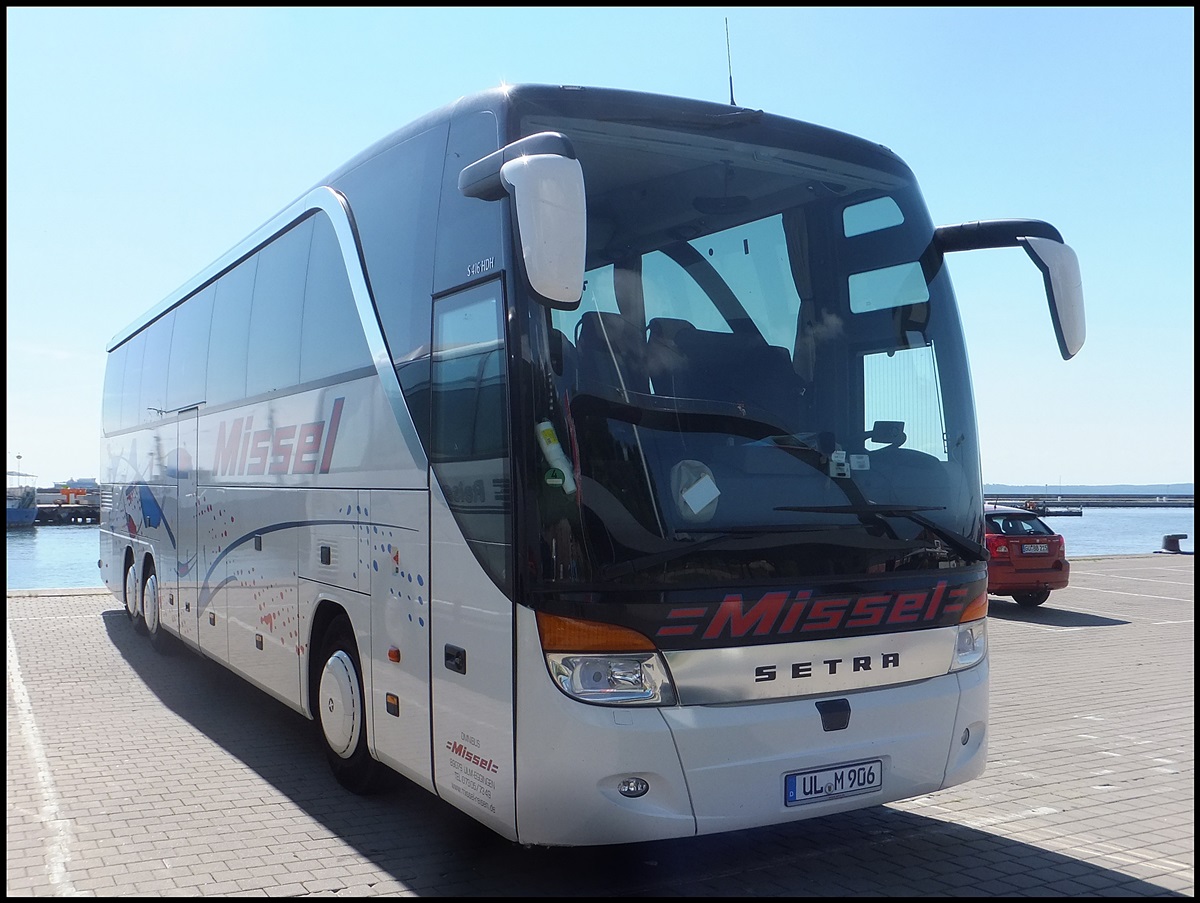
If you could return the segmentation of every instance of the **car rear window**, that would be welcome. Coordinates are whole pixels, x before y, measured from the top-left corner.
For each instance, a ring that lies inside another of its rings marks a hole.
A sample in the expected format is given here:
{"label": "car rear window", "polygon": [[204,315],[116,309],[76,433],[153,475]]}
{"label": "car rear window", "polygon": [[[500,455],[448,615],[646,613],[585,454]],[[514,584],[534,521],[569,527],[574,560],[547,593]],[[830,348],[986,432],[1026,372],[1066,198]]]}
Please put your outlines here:
{"label": "car rear window", "polygon": [[1036,516],[1021,514],[992,515],[987,517],[988,532],[998,533],[1005,535],[1053,535],[1054,531]]}

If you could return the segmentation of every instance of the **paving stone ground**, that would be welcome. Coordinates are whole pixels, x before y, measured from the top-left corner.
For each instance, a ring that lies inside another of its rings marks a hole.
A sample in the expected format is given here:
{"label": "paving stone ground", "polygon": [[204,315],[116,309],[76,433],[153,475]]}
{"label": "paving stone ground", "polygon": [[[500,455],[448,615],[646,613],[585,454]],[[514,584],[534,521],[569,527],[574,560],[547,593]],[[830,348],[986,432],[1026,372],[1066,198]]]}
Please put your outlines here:
{"label": "paving stone ground", "polygon": [[307,720],[210,662],[182,651],[163,658],[132,627],[113,597],[101,591],[9,592],[7,602],[7,896],[927,896],[1194,896],[1194,559],[1186,554],[1074,559],[1070,586],[1033,611],[994,596],[991,607],[991,730],[988,771],[973,782],[915,800],[783,826],[684,840],[580,849],[523,848],[501,839],[428,792],[402,782],[381,796],[364,799],[345,793],[330,776]]}

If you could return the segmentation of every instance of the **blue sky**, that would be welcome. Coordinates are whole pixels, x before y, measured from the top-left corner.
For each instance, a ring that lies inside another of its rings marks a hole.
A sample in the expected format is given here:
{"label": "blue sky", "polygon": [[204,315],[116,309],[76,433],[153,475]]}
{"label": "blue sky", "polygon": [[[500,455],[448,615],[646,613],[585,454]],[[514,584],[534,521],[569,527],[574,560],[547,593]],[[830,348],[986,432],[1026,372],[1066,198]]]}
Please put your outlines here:
{"label": "blue sky", "polygon": [[106,344],[114,334],[358,151],[419,115],[475,90],[516,82],[599,85],[728,102],[731,60],[736,103],[869,137],[893,149],[914,169],[938,224],[1005,217],[1034,217],[1054,223],[1079,255],[1087,310],[1088,344],[1070,363],[1059,357],[1037,270],[1017,248],[952,255],[948,263],[962,309],[977,399],[985,482],[1017,484],[1181,483],[1194,481],[1194,8],[506,8],[98,9],[11,7],[7,7],[7,469],[37,474],[39,485],[100,473],[99,407]]}

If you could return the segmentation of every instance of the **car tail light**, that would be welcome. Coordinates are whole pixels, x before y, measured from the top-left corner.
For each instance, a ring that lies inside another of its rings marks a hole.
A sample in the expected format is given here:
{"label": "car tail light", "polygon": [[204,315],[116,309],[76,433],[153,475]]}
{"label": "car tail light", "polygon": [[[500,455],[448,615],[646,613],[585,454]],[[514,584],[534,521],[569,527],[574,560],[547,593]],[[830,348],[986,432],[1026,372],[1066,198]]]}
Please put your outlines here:
{"label": "car tail light", "polygon": [[1006,540],[1002,534],[986,534],[985,539],[988,550],[993,555],[1008,555],[1009,551]]}

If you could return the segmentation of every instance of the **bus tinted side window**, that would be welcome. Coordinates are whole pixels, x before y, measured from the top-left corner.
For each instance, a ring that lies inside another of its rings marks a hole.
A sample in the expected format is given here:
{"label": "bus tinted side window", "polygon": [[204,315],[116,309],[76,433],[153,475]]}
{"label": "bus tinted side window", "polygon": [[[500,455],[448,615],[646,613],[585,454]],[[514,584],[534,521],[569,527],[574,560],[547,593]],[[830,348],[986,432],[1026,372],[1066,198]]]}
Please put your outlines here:
{"label": "bus tinted side window", "polygon": [[458,178],[464,166],[500,148],[500,128],[495,114],[490,111],[481,111],[468,116],[455,118],[451,123],[442,179],[440,206],[437,210],[438,237],[434,273],[434,292],[440,295],[501,266],[502,215],[505,210],[505,204],[482,201],[464,196],[458,187]]}
{"label": "bus tinted side window", "polygon": [[142,368],[146,337],[144,331],[132,337],[126,344],[125,363],[122,387],[120,414],[120,428],[127,429],[139,425],[143,419],[139,409],[141,384],[143,377]]}
{"label": "bus tinted side window", "polygon": [[277,237],[259,252],[249,327],[249,353],[246,364],[246,394],[251,397],[262,393],[294,388],[299,382],[299,354],[301,327],[301,313],[313,226],[311,217]]}
{"label": "bus tinted side window", "polygon": [[210,336],[206,401],[211,405],[243,400],[246,393],[246,364],[249,336],[249,326],[257,258],[251,257],[223,275],[217,283]]}
{"label": "bus tinted side window", "polygon": [[511,544],[511,511],[507,389],[504,335],[504,301],[499,281],[495,280],[440,299],[434,307],[430,460],[456,520],[474,554],[499,587],[508,590],[508,557]]}
{"label": "bus tinted side window", "polygon": [[160,419],[167,410],[166,383],[175,317],[175,311],[170,311],[150,325],[144,332],[145,342],[142,365],[143,376],[138,404],[138,421],[153,423]]}
{"label": "bus tinted side window", "polygon": [[367,367],[372,363],[359,314],[351,290],[341,249],[332,225],[324,213],[318,213],[313,219],[314,227],[308,263],[308,274],[304,292],[304,309],[300,337],[300,382],[306,384],[313,381]]}
{"label": "bus tinted side window", "polygon": [[213,303],[216,290],[214,285],[210,285],[190,298],[175,310],[175,328],[172,335],[170,359],[167,376],[167,410],[176,411],[203,401],[204,397]]}
{"label": "bus tinted side window", "polygon": [[438,191],[446,143],[446,125],[441,125],[411,138],[352,170],[334,186],[346,195],[353,213],[381,325],[394,362],[429,354],[432,276]]}
{"label": "bus tinted side window", "polygon": [[121,423],[126,357],[129,347],[128,342],[119,346],[109,353],[106,364],[102,400],[102,430],[105,435],[110,435],[121,428]]}

